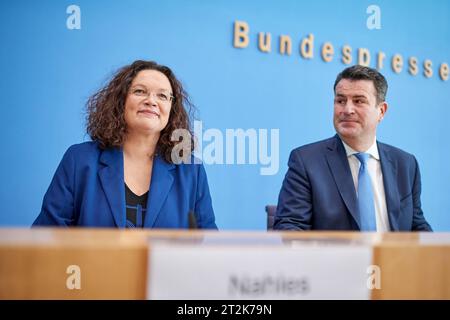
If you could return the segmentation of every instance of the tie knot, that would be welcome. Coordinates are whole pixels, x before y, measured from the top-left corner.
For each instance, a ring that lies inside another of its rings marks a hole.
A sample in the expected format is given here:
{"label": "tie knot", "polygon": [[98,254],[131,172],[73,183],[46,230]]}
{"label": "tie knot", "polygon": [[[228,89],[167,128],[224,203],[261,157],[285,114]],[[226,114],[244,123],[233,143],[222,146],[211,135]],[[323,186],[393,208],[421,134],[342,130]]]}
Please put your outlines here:
{"label": "tie knot", "polygon": [[357,157],[361,164],[365,166],[370,155],[367,153],[356,153],[355,156]]}

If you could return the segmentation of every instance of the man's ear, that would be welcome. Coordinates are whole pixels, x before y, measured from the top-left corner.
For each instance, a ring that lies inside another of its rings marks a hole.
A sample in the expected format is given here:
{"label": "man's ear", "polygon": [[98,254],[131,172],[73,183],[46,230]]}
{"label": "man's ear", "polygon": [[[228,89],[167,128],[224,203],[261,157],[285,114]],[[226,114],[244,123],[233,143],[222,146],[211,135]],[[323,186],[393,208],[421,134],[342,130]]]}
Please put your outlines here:
{"label": "man's ear", "polygon": [[384,117],[388,109],[388,105],[385,101],[381,103],[378,106],[378,107],[380,110],[380,116],[378,121],[381,122],[381,121]]}

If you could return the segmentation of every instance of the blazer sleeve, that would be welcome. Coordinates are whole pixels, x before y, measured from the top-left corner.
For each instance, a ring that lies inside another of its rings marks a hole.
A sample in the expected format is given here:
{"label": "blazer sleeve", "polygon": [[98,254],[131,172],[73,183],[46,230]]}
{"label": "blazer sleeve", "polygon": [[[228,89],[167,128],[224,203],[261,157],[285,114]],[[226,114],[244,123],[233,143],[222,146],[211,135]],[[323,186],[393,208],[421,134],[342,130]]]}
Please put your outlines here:
{"label": "blazer sleeve", "polygon": [[290,155],[288,165],[289,167],[283,182],[278,201],[277,210],[274,220],[274,229],[281,230],[309,230],[313,227],[311,221],[313,207],[312,200],[311,185],[303,162],[299,151],[293,150]]}
{"label": "blazer sleeve", "polygon": [[194,211],[197,218],[197,224],[198,228],[205,229],[217,229],[215,222],[215,217],[213,209],[212,204],[206,173],[203,164],[200,164],[198,169],[197,186],[195,201],[195,206]]}
{"label": "blazer sleeve", "polygon": [[421,208],[421,178],[419,166],[417,161],[414,156],[415,172],[412,194],[413,198],[413,212],[412,231],[432,231],[431,227],[426,220],[424,216],[423,212]]}
{"label": "blazer sleeve", "polygon": [[42,207],[40,213],[34,222],[32,226],[68,226],[73,225],[75,220],[74,215],[74,180],[75,164],[73,152],[71,152],[71,148],[69,148],[64,155],[56,171],[48,189],[44,197]]}

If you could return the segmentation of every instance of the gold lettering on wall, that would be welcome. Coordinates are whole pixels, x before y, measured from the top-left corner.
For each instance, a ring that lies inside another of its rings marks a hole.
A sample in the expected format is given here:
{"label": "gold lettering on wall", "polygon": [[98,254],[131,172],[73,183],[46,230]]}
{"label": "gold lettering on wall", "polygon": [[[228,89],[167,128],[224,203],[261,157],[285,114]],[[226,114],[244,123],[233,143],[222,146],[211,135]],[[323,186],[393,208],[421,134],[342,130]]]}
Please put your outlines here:
{"label": "gold lettering on wall", "polygon": [[281,35],[279,39],[280,39],[280,45],[279,43],[280,49],[280,54],[284,54],[291,55],[292,46],[292,42],[290,36],[285,35]]}
{"label": "gold lettering on wall", "polygon": [[383,61],[385,57],[385,56],[384,52],[380,51],[379,50],[377,57],[377,69],[380,70],[383,68]]}
{"label": "gold lettering on wall", "polygon": [[358,53],[358,64],[364,66],[369,66],[370,64],[370,53],[368,49],[364,48],[359,48]]}
{"label": "gold lettering on wall", "polygon": [[[258,32],[250,35],[250,28],[248,23],[244,21],[235,20],[233,28],[233,46],[236,48],[246,48],[249,46],[251,39],[257,35],[257,46],[260,52],[271,53],[271,33],[267,32]],[[412,56],[408,58],[398,54],[394,54],[391,59],[391,67],[393,72],[397,74],[401,73],[405,63],[410,75],[415,76],[422,72],[424,77],[429,78],[433,77],[433,64],[431,60],[427,59],[421,61],[416,57]],[[340,60],[343,64],[348,65],[355,63],[365,66],[370,66],[371,62],[371,52],[366,48],[355,48],[356,53],[355,58],[356,62],[353,62],[353,48],[346,43],[342,48],[340,53],[341,55]],[[314,59],[314,44],[315,36],[310,33],[301,39],[298,45],[300,56],[304,59]],[[297,45],[294,39],[294,45],[290,35],[283,34],[279,36],[279,54],[289,56],[292,54],[292,47]],[[335,55],[334,46],[331,42],[324,42],[321,46],[318,44],[319,49],[318,53],[323,61],[328,63],[332,61]],[[443,61],[436,70],[439,76],[442,81],[447,81],[449,77],[449,64]],[[386,56],[384,52],[378,51],[374,57],[374,65],[379,70],[383,69]],[[335,54],[339,55],[339,51]],[[339,60],[338,56],[335,60]]]}
{"label": "gold lettering on wall", "polygon": [[439,69],[439,73],[441,78],[443,81],[447,81],[449,76],[449,68],[448,64],[444,63],[442,63]]}
{"label": "gold lettering on wall", "polygon": [[314,40],[314,36],[313,34],[309,34],[309,36],[305,38],[301,41],[300,50],[301,56],[306,59],[311,59],[313,58]]}
{"label": "gold lettering on wall", "polygon": [[242,21],[235,21],[234,26],[234,37],[233,43],[234,47],[239,48],[244,48],[248,46],[249,42],[249,37],[248,35],[249,31],[249,27],[247,23]]}
{"label": "gold lettering on wall", "polygon": [[418,74],[417,60],[418,59],[414,57],[410,57],[408,61],[409,61],[409,65],[408,72],[412,75],[414,76]]}
{"label": "gold lettering on wall", "polygon": [[401,55],[399,54],[395,54],[392,59],[391,66],[392,66],[392,70],[396,73],[400,73],[402,71],[403,65],[403,59]]}
{"label": "gold lettering on wall", "polygon": [[351,64],[352,60],[352,48],[350,46],[346,45],[344,45],[342,49],[342,62],[345,64]]}
{"label": "gold lettering on wall", "polygon": [[433,72],[432,69],[432,62],[428,59],[424,61],[424,73],[425,77],[429,78],[432,77]]}
{"label": "gold lettering on wall", "polygon": [[325,62],[331,62],[333,58],[334,53],[334,49],[332,44],[328,42],[327,42],[323,44],[321,52],[322,58]]}
{"label": "gold lettering on wall", "polygon": [[265,52],[267,53],[271,51],[271,35],[270,33],[266,33],[260,32],[258,36],[258,47],[260,51]]}

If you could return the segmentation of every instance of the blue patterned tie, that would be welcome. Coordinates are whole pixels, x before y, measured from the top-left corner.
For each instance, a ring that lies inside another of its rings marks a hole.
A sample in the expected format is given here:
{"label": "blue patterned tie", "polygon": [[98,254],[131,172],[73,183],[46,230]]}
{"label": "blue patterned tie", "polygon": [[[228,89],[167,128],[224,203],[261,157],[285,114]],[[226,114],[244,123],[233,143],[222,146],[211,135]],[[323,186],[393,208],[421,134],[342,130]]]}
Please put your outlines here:
{"label": "blue patterned tie", "polygon": [[358,180],[358,204],[360,216],[361,227],[361,231],[376,231],[376,220],[375,215],[374,200],[370,176],[367,167],[367,161],[370,155],[366,153],[356,153],[355,156],[357,157],[361,164],[359,171]]}

